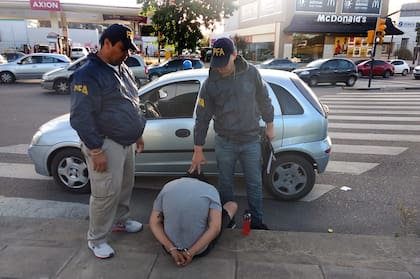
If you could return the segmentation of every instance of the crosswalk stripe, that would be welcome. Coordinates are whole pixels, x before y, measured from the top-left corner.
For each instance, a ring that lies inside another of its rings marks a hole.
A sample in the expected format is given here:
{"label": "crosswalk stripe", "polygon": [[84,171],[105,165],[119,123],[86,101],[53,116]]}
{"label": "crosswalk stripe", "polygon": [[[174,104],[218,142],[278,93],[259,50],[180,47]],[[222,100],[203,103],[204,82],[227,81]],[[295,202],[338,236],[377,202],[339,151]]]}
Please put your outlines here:
{"label": "crosswalk stripe", "polygon": [[365,133],[351,133],[333,132],[329,132],[329,136],[333,139],[347,139],[356,140],[354,139],[360,140],[383,141],[407,142],[420,142],[420,135],[411,135],[403,134],[405,135],[397,134],[387,134]]}
{"label": "crosswalk stripe", "polygon": [[0,177],[14,178],[29,179],[49,180],[52,178],[40,175],[35,172],[34,165],[30,164],[12,163],[4,163],[0,162]]}
{"label": "crosswalk stripe", "polygon": [[343,153],[360,154],[383,155],[396,155],[400,154],[408,149],[408,148],[404,147],[384,146],[362,145],[353,145],[337,144],[333,144],[332,151],[332,153]]}
{"label": "crosswalk stripe", "polygon": [[0,196],[0,216],[13,216],[18,217],[41,218],[57,218],[80,219],[87,219],[89,213],[87,204],[46,200],[39,200],[27,198],[8,197]]}
{"label": "crosswalk stripe", "polygon": [[16,145],[4,146],[0,147],[0,153],[4,153],[19,154],[27,154],[27,152],[29,145],[27,144],[20,144]]}
{"label": "crosswalk stripe", "polygon": [[329,106],[333,104],[344,104],[351,105],[349,104],[358,105],[368,105],[366,104],[373,105],[391,105],[389,106],[396,105],[409,105],[407,106],[414,105],[420,105],[420,102],[416,102],[412,101],[411,102],[399,101],[372,101],[356,100],[356,99],[353,101],[354,100],[350,101],[334,101],[322,102],[328,105]]}
{"label": "crosswalk stripe", "polygon": [[330,128],[351,129],[356,129],[377,130],[389,130],[410,131],[420,131],[420,125],[407,125],[385,124],[377,124],[371,123],[367,124],[361,123],[343,123],[333,122],[329,121],[328,126]]}
{"label": "crosswalk stripe", "polygon": [[344,109],[350,109],[369,110],[374,109],[378,110],[381,109],[386,110],[397,109],[412,110],[417,111],[415,110],[420,110],[420,106],[390,106],[392,105],[384,106],[379,106],[361,105],[332,105],[334,106],[329,106],[330,110],[333,109],[339,109],[337,108]]}
{"label": "crosswalk stripe", "polygon": [[360,110],[342,109],[334,107],[330,107],[329,110],[331,114],[371,114],[392,115],[420,115],[420,111],[413,111],[403,110],[405,111],[399,110],[384,110],[376,109],[364,110]]}
{"label": "crosswalk stripe", "polygon": [[402,117],[397,117],[377,116],[365,116],[345,115],[330,115],[329,114],[328,119],[339,120],[357,120],[378,121],[399,121],[397,122],[404,121],[411,122],[416,121],[420,121],[420,117],[408,117],[410,116]]}
{"label": "crosswalk stripe", "polygon": [[[363,92],[354,92],[352,91],[351,93],[345,92],[339,92],[334,95],[328,95],[331,96],[339,95],[342,96],[353,96],[357,95],[374,96],[391,95],[394,96],[397,94],[394,92],[384,92],[370,91],[369,93]],[[406,96],[419,95],[420,97],[420,93],[417,91],[405,91],[397,96]]]}
{"label": "crosswalk stripe", "polygon": [[371,101],[420,101],[420,98],[403,98],[397,97],[399,98],[379,97],[381,96],[373,97],[368,97],[358,96],[357,98],[351,97],[345,97],[339,96],[341,97],[334,97],[324,98],[320,99],[323,101],[328,100],[359,100],[364,102]]}
{"label": "crosswalk stripe", "polygon": [[327,166],[326,172],[335,172],[342,173],[359,175],[370,170],[379,165],[378,163],[355,162],[342,161],[330,161],[330,162]]}

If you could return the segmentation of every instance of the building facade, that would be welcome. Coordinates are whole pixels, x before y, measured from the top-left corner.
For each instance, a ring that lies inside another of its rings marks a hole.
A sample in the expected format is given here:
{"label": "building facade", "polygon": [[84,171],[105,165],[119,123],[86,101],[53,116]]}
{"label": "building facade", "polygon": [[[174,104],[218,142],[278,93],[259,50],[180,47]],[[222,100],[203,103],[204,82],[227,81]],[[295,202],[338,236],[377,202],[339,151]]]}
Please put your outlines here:
{"label": "building facade", "polygon": [[[247,49],[242,50],[244,56],[248,59],[259,61],[272,57],[283,57],[294,58],[305,62],[320,58],[338,56],[347,57],[354,60],[370,57],[374,46],[367,42],[367,31],[375,29],[377,19],[381,17],[386,18],[387,35],[395,35],[403,33],[394,26],[390,18],[387,18],[389,0],[298,0],[292,1],[280,0],[238,0],[239,9],[232,18],[226,19],[224,36],[239,36],[247,42]],[[389,45],[383,44],[377,49],[377,54],[386,53]]]}
{"label": "building facade", "polygon": [[418,22],[420,25],[420,3],[410,3],[408,4],[404,4],[401,6],[400,15],[398,23],[398,28],[402,30],[404,33],[403,35],[395,37],[394,40],[396,45],[396,49],[403,48],[408,49],[411,53],[416,54],[415,48],[420,44],[417,39],[417,34],[416,29]]}

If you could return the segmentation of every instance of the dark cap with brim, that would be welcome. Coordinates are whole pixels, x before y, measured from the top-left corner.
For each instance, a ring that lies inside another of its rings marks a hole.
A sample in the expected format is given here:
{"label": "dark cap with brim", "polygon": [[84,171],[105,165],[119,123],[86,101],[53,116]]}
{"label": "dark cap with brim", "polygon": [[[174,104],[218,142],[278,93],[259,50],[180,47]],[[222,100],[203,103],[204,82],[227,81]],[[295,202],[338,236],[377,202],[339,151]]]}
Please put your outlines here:
{"label": "dark cap with brim", "polygon": [[210,64],[210,67],[217,68],[225,67],[228,63],[230,58],[230,55],[234,52],[235,48],[233,43],[231,39],[223,37],[224,38],[221,38],[217,39],[213,46],[212,52],[212,56]]}
{"label": "dark cap with brim", "polygon": [[114,41],[119,42],[117,41],[122,41],[122,42],[126,48],[126,49],[130,50],[137,51],[138,49],[133,40],[134,36],[134,31],[133,33],[132,29],[127,26],[120,24],[112,24],[104,31],[101,37],[103,39],[107,38]]}

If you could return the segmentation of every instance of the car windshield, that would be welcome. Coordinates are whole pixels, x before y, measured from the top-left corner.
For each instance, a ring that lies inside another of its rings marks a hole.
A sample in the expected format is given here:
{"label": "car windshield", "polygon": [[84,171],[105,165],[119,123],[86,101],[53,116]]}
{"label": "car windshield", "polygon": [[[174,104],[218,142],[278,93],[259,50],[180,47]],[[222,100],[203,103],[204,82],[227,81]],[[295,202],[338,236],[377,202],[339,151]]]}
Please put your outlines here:
{"label": "car windshield", "polygon": [[307,63],[307,67],[312,68],[312,67],[316,68],[321,66],[321,64],[322,64],[327,60],[325,59],[321,59],[313,61],[308,64]]}

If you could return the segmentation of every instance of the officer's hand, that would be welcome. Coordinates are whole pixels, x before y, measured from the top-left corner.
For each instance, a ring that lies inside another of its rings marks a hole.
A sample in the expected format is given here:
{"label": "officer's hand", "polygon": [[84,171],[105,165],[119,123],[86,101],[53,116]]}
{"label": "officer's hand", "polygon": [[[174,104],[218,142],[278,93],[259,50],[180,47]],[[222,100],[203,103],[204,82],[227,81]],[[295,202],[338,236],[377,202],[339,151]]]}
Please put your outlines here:
{"label": "officer's hand", "polygon": [[139,154],[140,153],[144,150],[144,140],[142,136],[138,139],[137,138],[136,145],[136,150]]}
{"label": "officer's hand", "polygon": [[201,164],[206,164],[207,162],[203,152],[203,147],[201,146],[194,146],[194,153],[192,158],[192,162],[189,171],[189,173],[193,173],[195,170],[199,175],[201,172]]}
{"label": "officer's hand", "polygon": [[275,137],[275,132],[273,123],[271,122],[272,123],[267,123],[266,130],[265,128],[265,133],[269,140],[272,141]]}
{"label": "officer's hand", "polygon": [[91,154],[91,156],[93,164],[93,169],[98,172],[106,172],[107,170],[107,159],[104,153],[102,152],[98,154]]}

